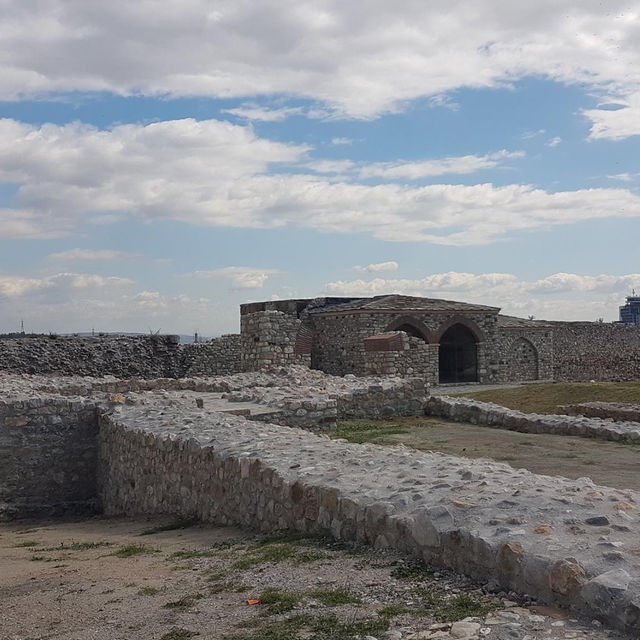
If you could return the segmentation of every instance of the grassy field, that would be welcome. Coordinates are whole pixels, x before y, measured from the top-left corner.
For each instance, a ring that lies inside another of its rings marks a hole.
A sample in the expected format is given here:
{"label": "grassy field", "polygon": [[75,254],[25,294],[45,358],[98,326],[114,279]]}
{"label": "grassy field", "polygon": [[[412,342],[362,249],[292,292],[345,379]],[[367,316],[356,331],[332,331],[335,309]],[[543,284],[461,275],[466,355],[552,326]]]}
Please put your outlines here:
{"label": "grassy field", "polygon": [[423,418],[401,418],[390,421],[365,420],[341,422],[331,436],[357,443],[369,442],[382,445],[402,444],[422,451],[434,451],[472,458],[489,458],[506,463],[516,468],[525,468],[536,473],[563,476],[575,479],[586,476],[603,485],[640,490],[640,475],[638,471],[638,446],[585,438],[562,436],[547,434],[528,434],[461,423],[448,422],[439,418],[427,417]]}
{"label": "grassy field", "polygon": [[463,396],[486,402],[492,402],[513,409],[529,413],[540,413],[544,414],[555,413],[558,405],[598,401],[640,404],[640,383],[575,383],[569,384],[556,383],[552,384],[535,384],[516,387],[461,394]]}

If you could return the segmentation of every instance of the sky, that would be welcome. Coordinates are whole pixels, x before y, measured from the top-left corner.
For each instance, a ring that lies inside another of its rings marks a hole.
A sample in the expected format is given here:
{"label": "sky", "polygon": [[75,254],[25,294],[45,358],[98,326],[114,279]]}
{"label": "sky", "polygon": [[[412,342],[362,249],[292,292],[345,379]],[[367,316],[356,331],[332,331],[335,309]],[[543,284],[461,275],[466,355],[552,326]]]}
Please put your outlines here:
{"label": "sky", "polygon": [[36,332],[123,331],[216,335],[239,331],[238,305],[248,301],[321,296],[368,296],[395,293],[476,302],[501,307],[505,314],[554,320],[617,320],[619,307],[640,281],[640,7],[631,2],[603,1],[411,0],[351,0],[0,0],[0,333],[24,329]]}

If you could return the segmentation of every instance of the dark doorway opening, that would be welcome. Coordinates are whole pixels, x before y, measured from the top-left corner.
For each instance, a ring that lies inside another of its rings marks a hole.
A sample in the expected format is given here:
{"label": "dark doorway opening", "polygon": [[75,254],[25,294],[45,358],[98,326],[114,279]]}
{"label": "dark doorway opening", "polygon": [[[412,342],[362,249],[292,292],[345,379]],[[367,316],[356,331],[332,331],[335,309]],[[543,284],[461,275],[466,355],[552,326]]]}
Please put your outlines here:
{"label": "dark doorway opening", "polygon": [[439,383],[478,382],[477,366],[477,343],[474,335],[468,328],[461,324],[454,324],[441,336],[439,350]]}

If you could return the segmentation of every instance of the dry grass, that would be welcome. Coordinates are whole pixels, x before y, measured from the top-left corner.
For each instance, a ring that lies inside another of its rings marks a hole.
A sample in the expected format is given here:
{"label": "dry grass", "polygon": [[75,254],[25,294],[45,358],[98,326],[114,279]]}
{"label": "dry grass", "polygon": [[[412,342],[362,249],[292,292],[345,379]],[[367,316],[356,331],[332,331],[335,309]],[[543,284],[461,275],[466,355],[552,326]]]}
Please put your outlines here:
{"label": "dry grass", "polygon": [[492,402],[513,409],[522,411],[526,413],[538,413],[545,414],[556,413],[558,405],[600,401],[607,402],[620,402],[636,404],[640,404],[640,383],[575,383],[569,384],[556,383],[552,384],[535,384],[503,389],[489,390],[473,393],[464,393],[459,395],[485,402]]}

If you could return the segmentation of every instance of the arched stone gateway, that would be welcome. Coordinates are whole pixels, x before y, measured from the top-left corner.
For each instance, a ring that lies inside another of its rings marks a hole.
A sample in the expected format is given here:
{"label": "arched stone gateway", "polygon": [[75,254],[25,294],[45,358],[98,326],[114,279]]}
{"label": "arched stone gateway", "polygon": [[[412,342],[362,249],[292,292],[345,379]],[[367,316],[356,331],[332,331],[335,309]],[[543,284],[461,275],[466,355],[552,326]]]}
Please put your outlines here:
{"label": "arched stone gateway", "polygon": [[517,338],[513,343],[510,350],[509,356],[508,379],[514,382],[537,380],[539,377],[538,354],[536,347],[528,340],[524,338]]}
{"label": "arched stone gateway", "polygon": [[474,333],[465,325],[457,323],[447,328],[440,338],[439,355],[439,383],[478,382],[478,366],[477,343]]}
{"label": "arched stone gateway", "polygon": [[400,316],[390,323],[385,330],[385,332],[402,331],[406,333],[410,336],[424,340],[427,343],[432,343],[433,339],[431,333],[421,321],[412,316]]}

